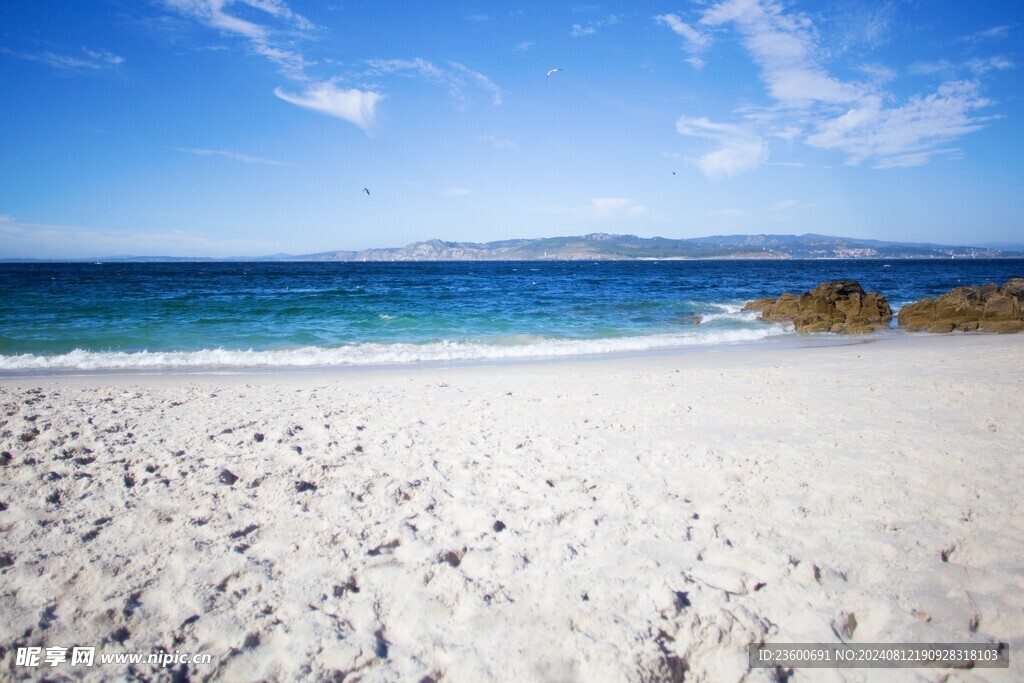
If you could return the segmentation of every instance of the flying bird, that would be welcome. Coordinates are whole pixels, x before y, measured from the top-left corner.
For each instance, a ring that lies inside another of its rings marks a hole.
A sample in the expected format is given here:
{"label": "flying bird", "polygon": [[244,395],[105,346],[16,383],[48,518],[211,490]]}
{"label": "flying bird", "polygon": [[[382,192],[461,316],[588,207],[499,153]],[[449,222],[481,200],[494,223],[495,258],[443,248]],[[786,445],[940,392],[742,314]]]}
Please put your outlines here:
{"label": "flying bird", "polygon": [[369,197],[370,193],[369,189],[364,187],[363,190]]}
{"label": "flying bird", "polygon": [[551,77],[554,73],[561,71],[561,69],[556,67],[549,70],[546,75],[547,77]]}

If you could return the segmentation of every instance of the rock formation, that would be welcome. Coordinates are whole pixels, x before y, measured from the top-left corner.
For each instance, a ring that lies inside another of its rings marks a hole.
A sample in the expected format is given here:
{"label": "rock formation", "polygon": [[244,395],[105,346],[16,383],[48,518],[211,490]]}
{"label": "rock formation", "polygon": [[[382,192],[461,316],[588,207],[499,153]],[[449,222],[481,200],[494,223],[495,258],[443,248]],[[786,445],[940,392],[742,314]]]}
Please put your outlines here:
{"label": "rock formation", "polygon": [[899,325],[910,331],[950,332],[956,330],[1007,333],[1024,331],[1024,278],[1014,278],[1005,283],[1001,288],[994,284],[975,286],[958,287],[934,299],[926,298],[903,307],[898,314]]}
{"label": "rock formation", "polygon": [[801,295],[783,294],[778,298],[761,298],[747,303],[742,310],[747,311],[754,310],[759,311],[761,320],[781,322],[791,321],[798,332],[828,332],[848,334],[865,333],[888,328],[892,315],[890,307],[884,296],[873,292],[866,293],[858,282],[852,280],[824,282],[812,290]]}

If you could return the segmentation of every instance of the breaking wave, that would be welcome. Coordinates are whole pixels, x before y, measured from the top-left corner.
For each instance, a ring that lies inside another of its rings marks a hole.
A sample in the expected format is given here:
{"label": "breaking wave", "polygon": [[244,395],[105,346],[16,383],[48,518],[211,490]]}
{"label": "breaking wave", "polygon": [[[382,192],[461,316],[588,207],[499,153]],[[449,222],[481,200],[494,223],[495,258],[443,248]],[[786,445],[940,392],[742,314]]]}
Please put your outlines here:
{"label": "breaking wave", "polygon": [[754,329],[697,329],[685,333],[591,339],[555,339],[524,335],[497,338],[487,341],[445,341],[425,343],[357,344],[334,347],[307,346],[298,348],[271,350],[236,350],[220,348],[191,351],[140,351],[136,352],[76,350],[58,355],[0,355],[0,371],[218,370],[275,369],[322,367],[354,367],[433,362],[533,359],[668,350],[675,348],[750,342],[791,332],[791,325],[765,325]]}

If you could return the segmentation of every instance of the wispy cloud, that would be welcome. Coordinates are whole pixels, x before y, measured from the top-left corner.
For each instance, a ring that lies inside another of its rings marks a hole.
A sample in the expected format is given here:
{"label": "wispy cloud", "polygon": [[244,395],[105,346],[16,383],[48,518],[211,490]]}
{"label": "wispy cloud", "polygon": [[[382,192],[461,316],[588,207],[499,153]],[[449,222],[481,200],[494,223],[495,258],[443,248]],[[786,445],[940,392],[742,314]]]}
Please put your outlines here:
{"label": "wispy cloud", "polygon": [[[954,158],[961,153],[947,148],[950,143],[981,128],[992,119],[977,112],[992,103],[981,94],[980,77],[990,72],[1015,68],[1015,63],[1005,56],[972,59],[957,66],[947,60],[910,65],[909,74],[945,77],[935,91],[912,95],[900,103],[895,95],[882,89],[899,74],[881,63],[856,67],[866,78],[861,81],[848,81],[832,75],[823,65],[826,52],[818,44],[818,30],[809,16],[788,9],[780,0],[722,0],[704,8],[696,28],[681,23],[675,15],[662,15],[659,19],[688,41],[684,49],[706,49],[700,27],[719,30],[735,27],[752,61],[758,66],[762,81],[775,106],[746,112],[744,126],[713,123],[706,118],[682,117],[676,125],[680,134],[715,141],[719,148],[697,159],[696,164],[707,177],[722,178],[753,169],[767,162],[769,154],[763,138],[770,136],[844,153],[850,166],[868,163],[879,169],[921,165],[938,156]],[[887,41],[894,9],[887,4],[876,12],[861,15],[861,41],[869,46]],[[1006,34],[1005,26],[984,32],[990,39]]]}
{"label": "wispy cloud", "polygon": [[631,217],[637,217],[648,213],[648,208],[635,202],[629,198],[596,198],[591,200],[591,205],[594,213],[599,217],[609,218],[618,217],[625,215]]}
{"label": "wispy cloud", "polygon": [[897,78],[898,74],[895,70],[887,66],[879,64],[863,64],[857,67],[857,70],[863,73],[871,79],[871,81],[878,85],[881,85]]}
{"label": "wispy cloud", "polygon": [[63,72],[94,72],[116,68],[124,63],[125,59],[106,50],[95,50],[83,47],[79,53],[71,54],[60,54],[50,51],[31,53],[14,51],[4,47],[0,47],[0,52],[19,59],[40,63]]}
{"label": "wispy cloud", "polygon": [[[324,80],[310,77],[307,72],[312,65],[298,49],[307,32],[315,30],[316,26],[304,16],[292,10],[284,0],[162,0],[167,7],[205,26],[246,39],[249,49],[277,66],[279,72],[290,80],[302,84],[302,92],[294,93],[279,87],[273,93],[283,101],[353,123],[364,130],[368,130],[374,122],[376,105],[384,97],[375,91],[338,87],[336,78]],[[233,6],[242,6],[261,12],[267,23],[259,23],[230,12]]]}
{"label": "wispy cloud", "polygon": [[890,42],[894,33],[893,29],[897,22],[897,6],[894,0],[884,0],[872,2],[854,1],[830,7],[826,21],[827,35],[827,49],[832,59],[858,49],[875,50]]}
{"label": "wispy cloud", "polygon": [[308,30],[315,28],[314,24],[303,16],[292,11],[283,0],[163,0],[165,5],[182,13],[214,27],[232,33],[236,33],[254,39],[265,39],[272,33],[266,26],[229,14],[226,8],[232,5],[243,5],[256,9],[297,29]]}
{"label": "wispy cloud", "polygon": [[618,24],[622,21],[620,17],[616,15],[609,15],[602,19],[589,22],[585,24],[576,23],[571,27],[570,34],[573,37],[578,37],[592,35],[604,27]]}
{"label": "wispy cloud", "polygon": [[969,34],[958,37],[955,42],[966,43],[973,45],[1000,40],[1008,37],[1013,26],[1009,25],[998,25],[988,29],[982,30]]}
{"label": "wispy cloud", "polygon": [[377,104],[384,98],[379,93],[352,88],[346,89],[337,87],[334,82],[327,81],[312,84],[301,93],[291,93],[277,87],[273,92],[278,98],[295,105],[350,122],[366,131],[373,125]]}
{"label": "wispy cloud", "polygon": [[[283,0],[163,0],[166,6],[195,21],[228,34],[247,38],[250,50],[277,65],[282,74],[293,80],[308,80],[305,73],[308,63],[299,51],[289,45],[294,41],[295,32],[309,31],[315,28],[309,20],[289,9]],[[228,13],[230,5],[243,5],[263,12],[268,20],[276,20],[279,26],[257,23]]]}
{"label": "wispy cloud", "polygon": [[535,42],[531,41],[522,41],[516,45],[516,50],[525,52],[530,50],[535,46]]}
{"label": "wispy cloud", "polygon": [[213,150],[198,148],[187,148],[175,147],[173,150],[199,156],[218,156],[249,164],[261,164],[279,166],[295,166],[295,164],[268,159],[225,150]]}
{"label": "wispy cloud", "polygon": [[704,175],[713,180],[718,180],[753,170],[765,163],[770,156],[768,146],[764,139],[746,128],[736,125],[712,122],[705,117],[691,118],[683,116],[677,121],[676,128],[681,135],[694,138],[708,140],[715,143],[716,149],[696,159],[695,164]]}
{"label": "wispy cloud", "polygon": [[491,135],[482,135],[479,139],[493,147],[494,149],[503,150],[511,150],[518,149],[516,143],[510,140]]}
{"label": "wispy cloud", "polygon": [[459,63],[454,62],[450,62],[451,67],[458,73],[469,80],[476,83],[478,87],[482,88],[490,94],[492,102],[495,106],[502,104],[502,90],[486,76]]}
{"label": "wispy cloud", "polygon": [[678,15],[669,13],[653,17],[655,21],[668,27],[675,33],[683,38],[683,50],[691,56],[686,61],[696,69],[701,70],[705,64],[702,54],[712,45],[712,38],[710,34],[701,32],[684,22]]}
{"label": "wispy cloud", "polygon": [[492,103],[496,106],[502,104],[502,90],[485,75],[456,62],[449,62],[447,67],[441,67],[428,60],[418,57],[414,59],[370,60],[368,63],[371,69],[366,75],[373,76],[384,74],[403,73],[414,75],[444,85],[452,97],[459,100],[467,99],[466,93],[472,85],[489,93]]}
{"label": "wispy cloud", "polygon": [[1017,64],[1011,59],[1003,55],[995,55],[986,57],[974,57],[958,63],[954,63],[947,59],[943,59],[931,61],[916,61],[910,65],[909,70],[910,75],[930,77],[935,76],[941,77],[947,80],[953,80],[968,75],[973,77],[982,76],[994,71],[1003,71],[1016,68]]}
{"label": "wispy cloud", "polygon": [[972,59],[965,63],[966,68],[975,74],[980,76],[992,71],[997,71],[1013,69],[1017,66],[1012,60],[1004,56],[992,56],[994,57]]}
{"label": "wispy cloud", "polygon": [[884,108],[882,97],[875,95],[867,97],[841,116],[823,121],[806,141],[812,146],[842,150],[848,155],[847,164],[856,165],[873,158],[876,168],[906,167],[925,164],[938,150],[940,146],[981,128],[986,120],[973,116],[972,111],[987,106],[990,102],[980,95],[977,82],[961,81],[942,84],[936,93],[923,97],[916,96],[901,107]]}
{"label": "wispy cloud", "polygon": [[831,76],[817,61],[813,25],[807,17],[797,13],[787,13],[781,4],[772,0],[726,0],[706,9],[699,23],[710,28],[734,23],[743,37],[744,46],[758,65],[770,95],[781,104],[788,106],[804,106],[817,102],[837,104],[856,101],[864,92],[858,85],[843,82]]}

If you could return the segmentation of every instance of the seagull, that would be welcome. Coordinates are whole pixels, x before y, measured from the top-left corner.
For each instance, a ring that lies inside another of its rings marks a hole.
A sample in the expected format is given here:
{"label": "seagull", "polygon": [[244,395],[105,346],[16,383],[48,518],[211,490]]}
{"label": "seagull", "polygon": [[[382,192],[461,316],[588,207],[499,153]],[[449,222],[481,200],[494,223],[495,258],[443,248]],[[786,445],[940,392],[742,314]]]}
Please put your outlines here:
{"label": "seagull", "polygon": [[370,190],[364,187],[363,190],[369,197],[370,194]]}
{"label": "seagull", "polygon": [[551,77],[554,73],[561,71],[561,69],[556,67],[549,70],[546,75],[547,77]]}

